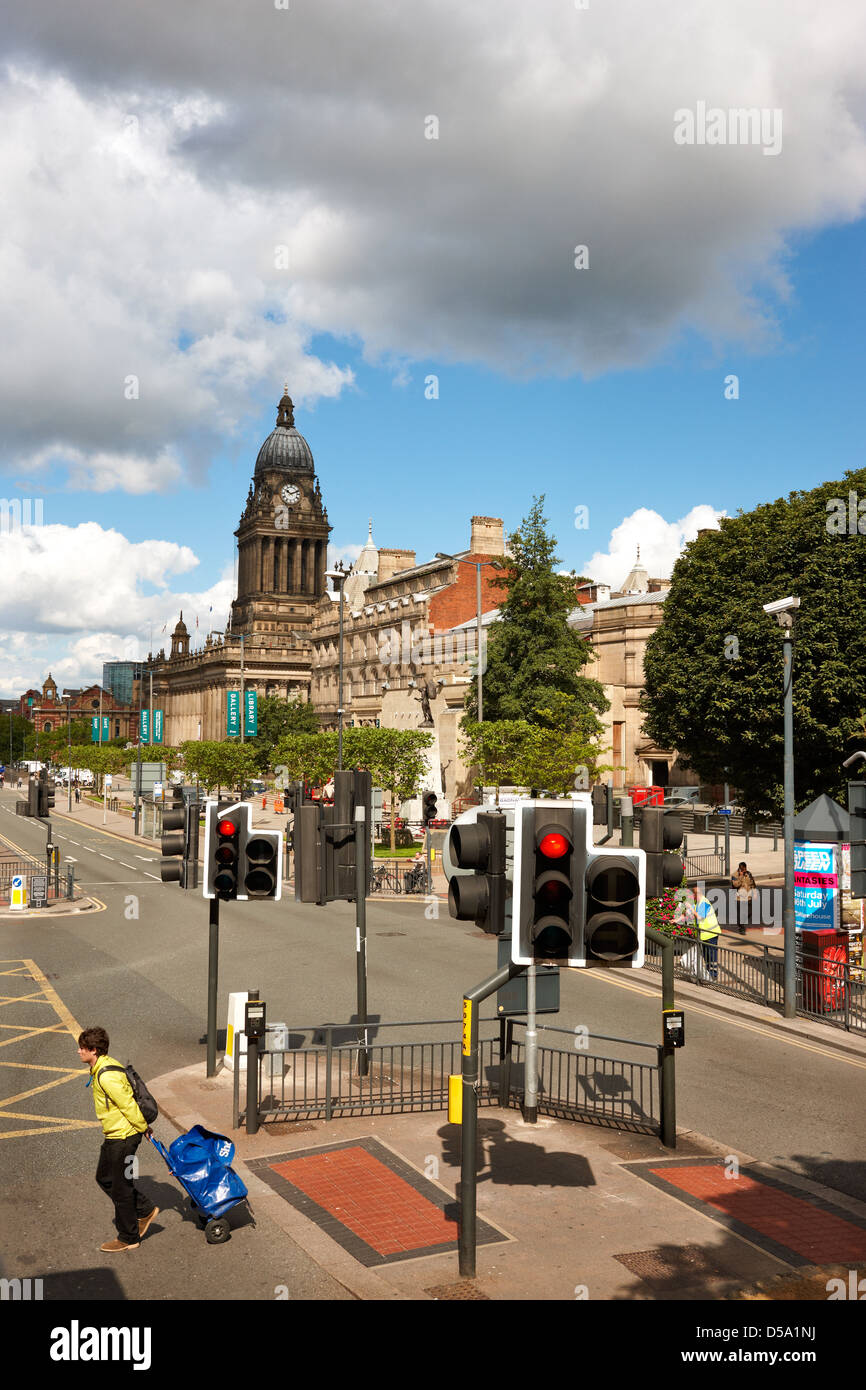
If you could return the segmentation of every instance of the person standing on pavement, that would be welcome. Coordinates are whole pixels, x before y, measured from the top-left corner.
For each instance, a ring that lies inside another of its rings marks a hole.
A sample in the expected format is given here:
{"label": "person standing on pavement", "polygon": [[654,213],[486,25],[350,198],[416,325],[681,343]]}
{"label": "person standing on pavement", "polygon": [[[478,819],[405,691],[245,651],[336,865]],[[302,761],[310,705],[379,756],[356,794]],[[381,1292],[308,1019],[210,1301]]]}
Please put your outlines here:
{"label": "person standing on pavement", "polygon": [[718,940],[721,929],[714,909],[703,892],[696,891],[695,914],[699,931],[701,951],[711,979],[716,980],[718,976]]}
{"label": "person standing on pavement", "polygon": [[732,885],[737,891],[737,899],[738,907],[737,916],[739,933],[746,936],[746,928],[745,923],[748,919],[748,904],[756,893],[756,881],[749,871],[745,861],[740,861],[737,872],[732,878]]}
{"label": "person standing on pavement", "polygon": [[137,1248],[148,1227],[159,1211],[135,1186],[136,1154],[144,1134],[150,1130],[137,1103],[125,1069],[108,1054],[109,1036],[102,1027],[91,1027],[82,1031],[78,1039],[79,1056],[91,1068],[88,1086],[92,1086],[96,1115],[102,1125],[104,1137],[96,1173],[96,1181],[114,1203],[117,1238],[101,1245],[100,1252],[119,1253]]}

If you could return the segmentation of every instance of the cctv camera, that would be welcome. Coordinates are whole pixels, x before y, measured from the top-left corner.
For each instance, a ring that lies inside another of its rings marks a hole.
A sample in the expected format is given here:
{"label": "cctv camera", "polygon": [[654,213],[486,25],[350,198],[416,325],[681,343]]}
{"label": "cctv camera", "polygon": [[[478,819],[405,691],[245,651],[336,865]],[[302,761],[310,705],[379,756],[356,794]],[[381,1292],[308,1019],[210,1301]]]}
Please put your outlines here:
{"label": "cctv camera", "polygon": [[799,597],[788,596],[789,597],[763,605],[763,609],[768,615],[775,616],[799,608],[801,601]]}

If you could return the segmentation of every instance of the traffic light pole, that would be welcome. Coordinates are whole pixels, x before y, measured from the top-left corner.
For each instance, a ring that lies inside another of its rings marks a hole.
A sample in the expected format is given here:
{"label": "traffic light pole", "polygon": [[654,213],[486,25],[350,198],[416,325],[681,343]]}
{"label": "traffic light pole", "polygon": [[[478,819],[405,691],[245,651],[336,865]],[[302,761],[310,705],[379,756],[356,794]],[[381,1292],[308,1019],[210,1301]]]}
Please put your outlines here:
{"label": "traffic light pole", "polygon": [[357,1007],[359,1028],[364,1029],[364,1041],[359,1050],[358,1069],[360,1076],[366,1076],[369,1068],[369,1054],[366,1047],[367,1039],[367,983],[366,924],[366,874],[365,851],[366,847],[365,824],[365,806],[355,807],[355,885],[356,919],[357,985]]}
{"label": "traffic light pole", "polygon": [[537,1123],[538,1103],[537,1052],[538,1040],[536,1017],[536,965],[526,966],[527,990],[527,1012],[525,1034],[524,1098],[523,1117],[527,1124]]}
{"label": "traffic light pole", "polygon": [[219,920],[219,898],[215,896],[209,900],[209,945],[208,968],[207,1023],[207,1077],[216,1076],[217,1003],[218,987],[218,942]]}
{"label": "traffic light pole", "polygon": [[478,1031],[479,1005],[521,971],[522,967],[512,962],[502,968],[473,990],[465,994],[463,999],[461,1180],[458,1206],[459,1210],[458,1252],[460,1276],[474,1279],[476,1271],[477,1199],[477,1124],[479,1069],[479,1052]]}
{"label": "traffic light pole", "polygon": [[[675,1049],[666,1036],[661,1047],[661,1139],[664,1147],[676,1148],[676,1102]],[[662,1012],[675,1009],[674,984],[674,971],[675,951],[672,938],[647,925],[645,929],[646,937],[660,947],[662,962]]]}

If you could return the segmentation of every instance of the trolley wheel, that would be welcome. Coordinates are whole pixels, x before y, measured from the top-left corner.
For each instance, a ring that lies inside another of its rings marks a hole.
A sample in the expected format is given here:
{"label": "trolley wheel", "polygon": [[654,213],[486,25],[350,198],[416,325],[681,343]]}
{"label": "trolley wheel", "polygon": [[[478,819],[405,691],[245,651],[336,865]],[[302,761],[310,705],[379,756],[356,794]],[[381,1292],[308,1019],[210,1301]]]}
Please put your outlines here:
{"label": "trolley wheel", "polygon": [[215,1244],[224,1243],[230,1239],[231,1231],[228,1221],[225,1218],[209,1219],[205,1226],[206,1239],[208,1243]]}

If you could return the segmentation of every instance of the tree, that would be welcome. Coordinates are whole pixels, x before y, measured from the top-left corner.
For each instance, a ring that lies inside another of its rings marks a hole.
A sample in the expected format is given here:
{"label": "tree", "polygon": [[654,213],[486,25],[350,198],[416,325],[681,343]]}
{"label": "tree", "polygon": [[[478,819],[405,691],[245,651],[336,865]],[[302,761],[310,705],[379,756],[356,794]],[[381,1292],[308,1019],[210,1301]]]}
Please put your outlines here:
{"label": "tree", "polygon": [[466,761],[479,767],[482,782],[498,789],[505,784],[548,790],[558,796],[574,790],[585,792],[607,767],[598,763],[599,749],[587,740],[581,730],[565,733],[523,720],[471,722],[464,719],[462,726],[464,736],[462,751]]}
{"label": "tree", "polygon": [[389,792],[391,816],[390,838],[392,853],[396,847],[396,810],[398,801],[417,793],[429,766],[423,750],[433,744],[432,735],[421,731],[363,727],[344,729],[343,742],[344,766],[368,770],[374,784]]}
{"label": "tree", "polygon": [[[509,536],[510,555],[498,562],[499,577],[491,582],[503,592],[498,621],[488,628],[486,668],[483,672],[484,720],[523,720],[563,732],[581,731],[586,739],[597,738],[603,730],[597,715],[609,707],[600,683],[580,674],[593,652],[583,636],[568,626],[568,617],[577,605],[574,577],[556,574],[556,540],[547,533],[547,521],[543,513],[543,497],[538,497],[518,530]],[[477,678],[473,677],[465,706],[470,719],[477,719]]]}
{"label": "tree", "polygon": [[865,468],[809,491],[798,492],[721,521],[721,529],[698,536],[676,562],[661,624],[648,641],[645,659],[644,730],[659,746],[674,749],[703,782],[731,782],[748,814],[780,814],[783,807],[783,692],[782,645],[777,622],[763,613],[762,604],[793,594],[803,601],[795,619],[793,690],[795,793],[801,807],[823,792],[844,802],[845,774],[840,763],[862,742],[866,695],[866,543],[866,517],[858,512],[857,498],[866,495]]}
{"label": "tree", "polygon": [[295,699],[284,699],[267,695],[258,700],[258,734],[246,742],[257,751],[260,772],[264,773],[278,765],[280,761],[276,756],[276,749],[281,740],[292,735],[315,735],[320,733],[320,723],[314,705]]}
{"label": "tree", "polygon": [[190,740],[181,745],[184,769],[188,776],[196,778],[209,791],[216,789],[218,794],[223,787],[235,789],[239,792],[255,777],[257,770],[257,753],[249,744],[241,744],[236,741],[214,741]]}
{"label": "tree", "polygon": [[274,766],[286,765],[289,780],[306,782],[318,787],[324,786],[331,778],[338,762],[338,735],[332,732],[292,733],[281,738],[274,750]]}

